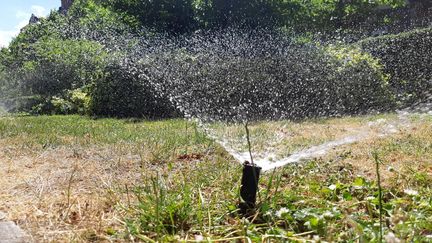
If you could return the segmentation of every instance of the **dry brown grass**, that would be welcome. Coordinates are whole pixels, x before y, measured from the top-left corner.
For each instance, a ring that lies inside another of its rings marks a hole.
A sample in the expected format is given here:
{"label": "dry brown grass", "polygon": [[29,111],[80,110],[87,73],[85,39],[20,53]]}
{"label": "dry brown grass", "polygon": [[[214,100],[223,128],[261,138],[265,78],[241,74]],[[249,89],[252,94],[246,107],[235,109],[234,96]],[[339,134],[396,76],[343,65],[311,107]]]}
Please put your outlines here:
{"label": "dry brown grass", "polygon": [[130,153],[132,148],[117,145],[113,146],[83,148],[65,146],[52,149],[44,149],[24,148],[18,146],[19,142],[3,138],[0,142],[0,182],[2,186],[0,191],[1,201],[0,211],[6,211],[10,219],[16,222],[31,234],[37,242],[44,241],[85,241],[93,239],[103,239],[110,228],[118,228],[119,224],[114,206],[116,202],[110,200],[109,191],[116,184],[126,185],[136,182],[140,177],[143,156],[151,156],[143,151],[140,155]]}
{"label": "dry brown grass", "polygon": [[415,173],[425,173],[432,178],[432,123],[430,119],[420,119],[409,124],[409,126],[398,128],[398,132],[384,136],[378,133],[372,133],[365,139],[350,145],[340,147],[327,154],[324,159],[329,160],[336,160],[343,166],[348,166],[353,167],[356,173],[373,181],[376,179],[375,166],[375,162],[372,155],[373,152],[378,152],[381,160],[380,171],[384,185],[399,183],[408,177],[407,174],[411,176]]}
{"label": "dry brown grass", "polygon": [[195,153],[204,158],[208,140],[200,140],[200,136],[192,128],[187,129],[187,122],[179,120],[160,122],[142,122],[138,123],[113,119],[94,120],[73,116],[55,117],[12,117],[0,118],[0,211],[8,213],[8,219],[14,221],[25,230],[30,233],[36,242],[66,242],[109,241],[109,235],[124,227],[121,222],[122,216],[116,208],[118,202],[124,199],[122,193],[111,193],[118,188],[138,184],[144,174],[148,175],[165,165],[166,160],[175,161],[178,155]]}

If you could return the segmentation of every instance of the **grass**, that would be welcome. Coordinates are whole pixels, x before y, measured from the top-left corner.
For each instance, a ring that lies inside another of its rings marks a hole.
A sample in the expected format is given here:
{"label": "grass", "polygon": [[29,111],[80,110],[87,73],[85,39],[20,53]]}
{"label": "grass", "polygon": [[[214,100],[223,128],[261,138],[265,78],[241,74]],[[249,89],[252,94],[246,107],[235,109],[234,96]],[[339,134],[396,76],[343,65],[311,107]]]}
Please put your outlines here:
{"label": "grass", "polygon": [[[196,142],[201,139],[207,139],[203,135],[198,133],[195,127],[182,120],[177,120],[148,122],[131,119],[127,120],[103,119],[95,120],[78,116],[41,116],[37,117],[27,116],[22,117],[12,117],[2,118],[0,125],[0,137],[5,138],[24,136],[34,145],[44,145],[53,147],[65,145],[77,144],[83,146],[105,144],[126,143],[132,143],[155,142],[169,138],[169,142],[178,145],[187,145]],[[192,133],[195,140],[188,140]]]}
{"label": "grass", "polygon": [[[107,119],[94,120],[77,116],[13,117],[0,118],[0,211],[4,211],[38,241],[69,241],[78,242],[101,241],[189,242],[206,241],[308,241],[380,241],[380,202],[382,202],[383,235],[413,242],[430,241],[432,233],[432,191],[430,187],[432,180],[432,118],[428,116],[411,116],[411,127],[401,127],[398,132],[385,137],[371,136],[362,141],[335,149],[323,157],[298,164],[294,164],[263,174],[260,183],[260,199],[255,214],[245,219],[237,211],[241,167],[220,147],[197,129],[195,124],[180,120],[156,121],[117,120]],[[264,148],[273,142],[288,153],[315,144],[334,139],[361,128],[364,124],[377,119],[396,120],[396,115],[387,115],[318,120],[295,123],[285,121],[251,124],[250,129],[254,149]],[[213,124],[212,130],[241,139],[241,127]],[[382,199],[380,201],[376,171],[376,158],[380,161],[379,165]],[[278,141],[282,141],[282,146],[271,138],[282,131]]]}

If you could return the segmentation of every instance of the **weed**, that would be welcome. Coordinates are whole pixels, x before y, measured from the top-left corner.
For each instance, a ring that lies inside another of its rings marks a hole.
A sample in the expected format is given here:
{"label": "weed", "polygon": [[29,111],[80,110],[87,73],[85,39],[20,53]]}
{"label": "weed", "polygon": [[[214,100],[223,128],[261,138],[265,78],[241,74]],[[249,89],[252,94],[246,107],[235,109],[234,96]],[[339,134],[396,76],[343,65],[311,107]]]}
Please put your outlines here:
{"label": "weed", "polygon": [[383,238],[383,214],[382,195],[381,179],[380,174],[380,162],[377,150],[373,152],[373,157],[375,162],[376,168],[377,181],[378,189],[378,195],[379,215],[379,242],[382,242]]}

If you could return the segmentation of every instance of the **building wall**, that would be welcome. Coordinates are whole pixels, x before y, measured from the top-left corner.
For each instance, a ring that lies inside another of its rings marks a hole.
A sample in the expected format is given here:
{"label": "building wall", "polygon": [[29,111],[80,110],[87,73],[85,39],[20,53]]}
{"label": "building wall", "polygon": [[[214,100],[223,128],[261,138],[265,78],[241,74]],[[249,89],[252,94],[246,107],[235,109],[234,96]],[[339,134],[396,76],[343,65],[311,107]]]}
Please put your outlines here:
{"label": "building wall", "polygon": [[63,12],[67,12],[68,10],[71,6],[73,2],[73,0],[61,0],[61,11]]}

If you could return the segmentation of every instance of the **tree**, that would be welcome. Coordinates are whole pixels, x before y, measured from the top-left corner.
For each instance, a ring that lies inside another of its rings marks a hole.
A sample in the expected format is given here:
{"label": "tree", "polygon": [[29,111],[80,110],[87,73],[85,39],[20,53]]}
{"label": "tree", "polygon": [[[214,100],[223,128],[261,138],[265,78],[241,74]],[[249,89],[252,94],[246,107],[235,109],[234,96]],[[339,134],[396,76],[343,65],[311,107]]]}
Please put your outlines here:
{"label": "tree", "polygon": [[225,0],[214,0],[210,1],[199,1],[198,5],[203,13],[201,21],[207,26],[223,28],[234,25],[248,27],[255,27],[262,26],[269,27],[274,25],[278,19],[276,9],[278,1],[272,0],[233,0],[229,1]]}
{"label": "tree", "polygon": [[130,23],[134,25],[138,28],[143,27],[143,26],[157,31],[161,31],[173,33],[184,33],[194,29],[196,25],[194,7],[194,0],[144,0],[140,1],[132,0],[109,0],[105,1],[99,0],[98,3],[104,6],[106,6],[118,13],[125,13]]}

